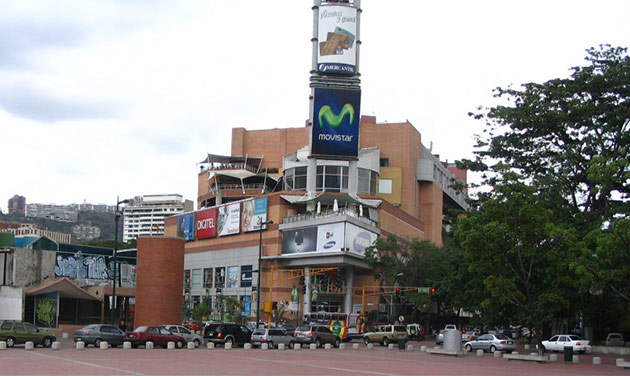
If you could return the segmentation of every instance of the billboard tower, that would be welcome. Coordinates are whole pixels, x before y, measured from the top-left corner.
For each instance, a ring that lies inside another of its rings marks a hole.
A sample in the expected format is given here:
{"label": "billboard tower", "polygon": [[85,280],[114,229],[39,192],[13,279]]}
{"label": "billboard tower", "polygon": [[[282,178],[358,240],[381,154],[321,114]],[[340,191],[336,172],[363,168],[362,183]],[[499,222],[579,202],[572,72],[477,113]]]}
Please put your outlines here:
{"label": "billboard tower", "polygon": [[360,0],[314,0],[313,13],[314,19],[312,45],[312,63],[310,79],[311,94],[309,119],[311,127],[310,140],[310,153],[307,175],[307,194],[314,198],[316,191],[316,179],[317,159],[349,160],[348,194],[356,195],[358,174],[357,165],[359,145],[360,101],[361,96],[359,67],[360,33]]}

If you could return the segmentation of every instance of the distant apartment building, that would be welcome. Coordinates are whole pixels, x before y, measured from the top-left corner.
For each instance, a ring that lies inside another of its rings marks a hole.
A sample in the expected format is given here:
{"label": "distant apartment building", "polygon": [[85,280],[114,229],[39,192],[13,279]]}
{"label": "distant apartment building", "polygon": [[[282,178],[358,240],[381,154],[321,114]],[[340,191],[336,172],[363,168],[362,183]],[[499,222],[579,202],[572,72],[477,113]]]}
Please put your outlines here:
{"label": "distant apartment building", "polygon": [[76,204],[70,205],[43,204],[35,203],[26,205],[26,216],[33,218],[44,218],[58,221],[71,222],[77,222],[79,208]]}
{"label": "distant apartment building", "polygon": [[15,237],[32,237],[30,238],[44,237],[44,236],[55,242],[64,243],[71,243],[71,234],[64,233],[53,231],[39,229],[36,224],[18,224],[12,223],[10,224],[6,224],[2,227],[2,231],[7,231],[12,232]]}
{"label": "distant apartment building", "polygon": [[137,239],[140,236],[156,236],[164,234],[164,218],[191,211],[194,209],[192,200],[185,200],[182,195],[176,194],[163,194],[159,195],[150,195],[138,196],[123,208],[123,241],[126,242],[133,239]]}
{"label": "distant apartment building", "polygon": [[72,230],[74,237],[78,240],[91,240],[100,238],[101,234],[101,231],[99,227],[86,224],[81,224],[73,226]]}
{"label": "distant apartment building", "polygon": [[113,213],[115,210],[115,205],[97,204],[92,204],[84,202],[81,204],[76,204],[76,207],[77,205],[79,211],[98,212],[109,212]]}
{"label": "distant apartment building", "polygon": [[13,197],[8,200],[8,214],[19,214],[23,216],[25,216],[26,210],[26,199],[24,196],[14,195]]}

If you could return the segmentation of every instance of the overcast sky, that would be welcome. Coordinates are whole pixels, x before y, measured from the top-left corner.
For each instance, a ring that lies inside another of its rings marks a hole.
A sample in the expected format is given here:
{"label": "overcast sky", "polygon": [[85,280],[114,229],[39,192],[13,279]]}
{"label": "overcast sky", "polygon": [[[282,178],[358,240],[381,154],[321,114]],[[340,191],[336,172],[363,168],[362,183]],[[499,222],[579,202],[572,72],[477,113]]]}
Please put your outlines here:
{"label": "overcast sky", "polygon": [[[263,1],[173,0],[0,0],[0,138],[3,156],[0,183],[0,209],[6,212],[8,199],[17,194],[25,196],[28,203],[68,204],[81,202],[115,204],[117,194],[122,199],[144,194],[177,193],[196,201],[198,164],[207,153],[230,154],[231,128],[260,129],[302,127],[308,117],[309,75],[311,60],[312,0]],[[472,157],[474,137],[484,125],[466,116],[477,107],[493,105],[492,88],[569,76],[569,68],[584,63],[585,49],[605,43],[627,47],[630,34],[630,0],[461,1],[362,0],[360,69],[362,84],[362,115],[375,115],[378,122],[410,121],[421,133],[423,143],[448,161]]]}

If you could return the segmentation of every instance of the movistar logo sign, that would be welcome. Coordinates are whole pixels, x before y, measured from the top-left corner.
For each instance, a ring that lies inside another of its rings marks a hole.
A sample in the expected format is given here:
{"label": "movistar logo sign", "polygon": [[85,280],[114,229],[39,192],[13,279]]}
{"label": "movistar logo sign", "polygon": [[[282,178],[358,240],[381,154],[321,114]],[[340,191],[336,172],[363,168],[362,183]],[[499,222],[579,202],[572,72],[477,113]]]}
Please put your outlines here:
{"label": "movistar logo sign", "polygon": [[342,108],[339,114],[335,114],[329,106],[327,105],[322,106],[319,112],[318,117],[320,127],[324,127],[324,118],[328,124],[332,128],[336,128],[340,127],[345,117],[349,115],[349,123],[352,124],[353,123],[355,111],[353,106],[347,102]]}

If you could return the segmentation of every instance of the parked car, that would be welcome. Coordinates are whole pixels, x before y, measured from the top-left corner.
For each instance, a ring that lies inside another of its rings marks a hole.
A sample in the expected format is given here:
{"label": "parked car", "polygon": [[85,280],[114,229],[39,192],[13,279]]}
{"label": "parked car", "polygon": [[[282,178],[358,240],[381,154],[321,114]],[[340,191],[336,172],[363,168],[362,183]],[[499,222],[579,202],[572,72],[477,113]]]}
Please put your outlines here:
{"label": "parked car", "polygon": [[136,348],[141,345],[145,346],[148,341],[152,342],[157,346],[167,347],[168,342],[174,342],[176,348],[183,348],[186,341],[184,337],[173,334],[165,328],[157,326],[139,326],[132,332],[125,333],[125,340],[130,341],[133,348]]}
{"label": "parked car", "polygon": [[295,337],[291,336],[281,329],[275,329],[256,329],[252,334],[250,340],[252,346],[256,347],[260,346],[264,343],[268,343],[269,348],[273,348],[279,344],[284,344],[290,348],[293,348],[295,343]]}
{"label": "parked car", "polygon": [[443,344],[444,340],[444,334],[445,330],[441,329],[437,334],[435,338],[436,340],[436,344],[439,345]]}
{"label": "parked car", "polygon": [[407,328],[403,325],[380,325],[373,331],[368,332],[364,334],[363,338],[366,345],[370,343],[377,342],[386,347],[389,343],[395,343],[399,337],[403,337],[407,342],[408,338]]}
{"label": "parked car", "polygon": [[38,328],[33,324],[16,320],[5,320],[0,323],[0,340],[5,341],[8,348],[14,347],[15,344],[20,344],[32,341],[35,346],[40,345],[44,347],[51,347],[52,344],[56,339],[55,335],[48,331]]}
{"label": "parked car", "polygon": [[75,331],[73,337],[75,343],[79,341],[84,342],[86,346],[90,344],[94,345],[94,346],[99,348],[102,341],[108,342],[113,347],[122,345],[125,339],[125,333],[116,326],[108,324],[92,324]]}
{"label": "parked car", "polygon": [[179,325],[161,325],[172,333],[172,334],[181,336],[185,338],[187,342],[193,342],[196,348],[198,348],[205,343],[203,337],[197,334],[190,330],[186,327]]}
{"label": "parked car", "polygon": [[467,342],[473,340],[477,337],[474,333],[473,331],[468,331],[464,329],[462,329],[462,342]]}
{"label": "parked car", "polygon": [[504,351],[510,353],[515,350],[516,350],[517,346],[514,340],[504,335],[500,334],[483,334],[478,337],[467,342],[464,347],[469,352],[480,349],[491,352],[498,351]]}
{"label": "parked car", "polygon": [[620,333],[608,333],[607,337],[605,342],[606,346],[625,346],[625,341],[623,335]]}
{"label": "parked car", "polygon": [[408,335],[409,340],[416,340],[421,341],[425,340],[425,331],[424,327],[418,324],[408,324],[406,327]]}
{"label": "parked car", "polygon": [[205,327],[204,334],[204,339],[211,342],[224,344],[229,343],[235,345],[241,345],[250,341],[252,332],[249,328],[243,325],[231,323],[212,323]]}
{"label": "parked car", "polygon": [[590,342],[576,335],[563,334],[554,336],[547,340],[542,341],[543,351],[547,350],[554,351],[563,351],[565,346],[572,346],[574,352],[582,353],[587,352],[591,350]]}
{"label": "parked car", "polygon": [[184,325],[183,326],[191,331],[196,332],[202,332],[204,328],[204,323],[199,321],[191,321],[193,322],[189,322]]}
{"label": "parked car", "polygon": [[338,348],[341,341],[340,337],[331,331],[328,327],[315,325],[303,325],[296,328],[294,332],[295,342],[302,344],[306,344],[315,343],[319,348],[324,344],[329,343]]}

